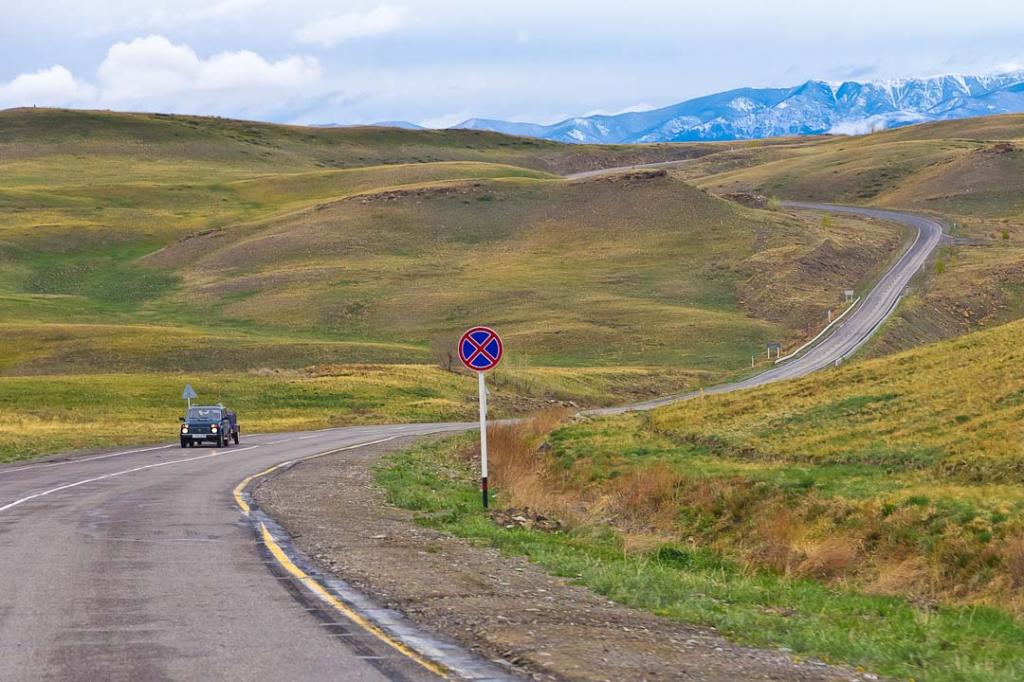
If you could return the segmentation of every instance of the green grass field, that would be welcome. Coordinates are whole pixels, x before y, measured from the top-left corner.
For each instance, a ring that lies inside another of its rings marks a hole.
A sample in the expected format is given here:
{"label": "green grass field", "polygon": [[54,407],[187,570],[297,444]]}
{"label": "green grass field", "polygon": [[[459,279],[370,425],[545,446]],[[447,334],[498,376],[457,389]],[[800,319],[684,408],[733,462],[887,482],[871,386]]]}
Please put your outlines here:
{"label": "green grass field", "polygon": [[[587,420],[558,427],[494,427],[491,434],[491,476],[497,507],[530,508],[565,521],[569,530],[556,534],[497,526],[479,510],[475,479],[476,443],[470,435],[398,453],[379,467],[378,480],[394,504],[422,513],[422,523],[532,559],[547,569],[618,601],[668,617],[714,626],[729,637],[761,646],[778,646],[904,680],[1018,680],[1024,671],[1022,614],[1024,610],[1024,431],[1023,320],[884,358],[858,362],[797,380],[732,394],[713,395],[646,413]],[[551,449],[541,455],[537,443],[546,439]]]}
{"label": "green grass field", "polygon": [[[473,458],[475,454],[473,437],[462,436],[395,454],[378,465],[377,480],[391,503],[418,512],[420,523],[497,548],[508,555],[525,556],[554,574],[591,589],[615,601],[685,622],[712,626],[731,639],[763,647],[785,647],[798,656],[814,656],[833,663],[841,663],[895,678],[934,682],[1011,682],[1024,673],[1024,629],[1018,620],[996,608],[972,605],[959,606],[937,605],[926,600],[868,593],[840,582],[828,586],[813,576],[768,570],[738,560],[684,536],[656,536],[639,545],[634,530],[619,529],[596,518],[613,510],[607,505],[589,519],[576,520],[566,532],[553,533],[517,528],[508,529],[491,521],[480,507]],[[631,458],[669,457],[666,453],[636,452]],[[743,507],[743,498],[722,501],[722,506]],[[625,497],[630,486],[623,486],[612,503]],[[507,490],[499,493],[499,501],[510,500]],[[680,467],[694,464],[693,460],[679,460]],[[577,433],[570,430],[560,447]]]}
{"label": "green grass field", "polygon": [[[467,374],[444,371],[433,365],[365,364],[319,364],[300,369],[268,368],[229,372],[213,367],[204,372],[185,374],[172,370],[131,372],[90,369],[88,373],[15,376],[0,376],[0,463],[68,450],[174,441],[178,418],[183,413],[182,388],[190,381],[204,402],[223,402],[238,409],[245,433],[310,429],[357,424],[452,421],[474,421],[477,417],[476,379]],[[605,404],[618,400],[636,400],[688,389],[707,378],[699,372],[643,367],[582,368],[533,368],[512,362],[490,374],[491,410],[495,416],[527,413],[548,408],[552,401]]]}
{"label": "green grass field", "polygon": [[[648,413],[587,420],[532,434],[493,432],[492,478],[500,506],[530,507],[568,522],[567,534],[498,528],[474,508],[472,439],[455,440],[401,454],[382,466],[378,478],[394,503],[425,513],[422,521],[530,559],[613,598],[670,617],[713,625],[732,637],[760,645],[781,646],[901,678],[923,680],[1016,680],[1024,674],[1020,617],[1024,612],[1024,413],[1022,356],[1024,274],[1019,243],[1024,237],[1024,116],[1011,116],[920,126],[857,138],[825,138],[734,146],[696,159],[673,173],[711,192],[843,202],[933,213],[946,221],[955,240],[943,246],[915,282],[911,294],[864,356],[917,348],[759,389],[698,399]],[[536,451],[540,437],[551,444],[547,455]]]}
{"label": "green grass field", "polygon": [[[794,344],[814,332],[846,286],[866,287],[904,237],[894,226],[851,220],[823,221],[819,215],[753,210],[715,197],[661,171],[569,181],[561,173],[642,162],[693,158],[727,149],[729,145],[649,145],[622,147],[560,145],[472,131],[410,131],[376,128],[313,129],[194,117],[34,109],[0,112],[0,374],[22,383],[1,388],[11,417],[31,421],[33,413],[59,414],[66,381],[89,397],[66,419],[78,429],[91,413],[101,425],[124,406],[108,389],[120,377],[146,385],[146,395],[174,396],[187,379],[227,386],[220,397],[257,423],[275,424],[269,407],[250,397],[276,373],[317,373],[326,366],[395,366],[397,387],[412,376],[399,365],[416,365],[426,387],[432,387],[432,370],[464,327],[484,322],[501,328],[509,352],[509,397],[520,390],[525,401],[507,400],[508,411],[527,409],[540,396],[600,404],[711,382],[745,367],[769,339]],[[289,417],[292,427],[370,419],[424,419],[430,411],[398,409],[397,403],[357,414],[310,404],[308,421]],[[7,440],[7,456],[109,442],[102,437],[64,439],[55,417],[31,438]],[[638,382],[593,379],[600,374],[644,378]]]}

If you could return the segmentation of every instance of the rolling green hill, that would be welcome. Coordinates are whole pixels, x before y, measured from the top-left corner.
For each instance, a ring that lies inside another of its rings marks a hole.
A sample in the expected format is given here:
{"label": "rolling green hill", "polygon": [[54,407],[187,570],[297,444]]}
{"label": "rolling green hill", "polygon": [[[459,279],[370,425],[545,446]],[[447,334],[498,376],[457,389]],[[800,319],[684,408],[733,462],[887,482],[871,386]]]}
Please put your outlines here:
{"label": "rolling green hill", "polygon": [[[507,340],[507,411],[527,409],[546,398],[602,403],[682,388],[742,370],[769,339],[795,343],[818,329],[844,287],[865,288],[905,236],[893,225],[749,208],[713,196],[663,172],[648,169],[568,181],[561,173],[642,162],[694,158],[729,147],[691,144],[620,147],[561,145],[473,131],[412,131],[378,128],[303,128],[193,117],[29,109],[0,112],[0,375],[42,383],[61,379],[85,406],[94,385],[97,422],[112,404],[109,376],[135,375],[143,399],[155,403],[162,383],[171,401],[186,377],[224,387],[232,374],[244,375],[239,396],[282,372],[297,386],[324,375],[344,376],[370,365],[418,365],[425,383],[461,328],[481,321],[499,326]],[[317,425],[405,414],[393,405],[345,414],[313,400],[306,421],[296,416],[291,425]],[[60,392],[38,391],[39,405],[9,399],[27,413],[37,410],[51,423],[39,432],[61,433]],[[78,407],[71,435],[62,444],[95,442]],[[462,416],[470,405],[457,400],[427,415]],[[45,451],[42,440],[24,451]]]}

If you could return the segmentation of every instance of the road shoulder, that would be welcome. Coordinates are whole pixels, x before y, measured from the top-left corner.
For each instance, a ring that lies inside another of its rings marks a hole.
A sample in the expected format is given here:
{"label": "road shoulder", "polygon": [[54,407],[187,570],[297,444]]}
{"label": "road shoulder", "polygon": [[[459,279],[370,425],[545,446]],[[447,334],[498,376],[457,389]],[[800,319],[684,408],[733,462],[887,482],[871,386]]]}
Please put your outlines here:
{"label": "road shoulder", "polygon": [[785,652],[759,650],[730,643],[710,629],[689,626],[615,604],[594,593],[547,574],[531,563],[417,525],[409,512],[388,506],[373,481],[372,466],[382,453],[409,445],[404,439],[303,462],[261,483],[254,493],[261,509],[279,522],[297,546],[324,570],[345,580],[383,606],[400,611],[424,629],[453,640],[488,659],[504,661],[534,679],[610,680],[625,679],[734,680],[739,679],[796,680],[838,680],[865,679],[864,675],[814,662],[795,663]]}

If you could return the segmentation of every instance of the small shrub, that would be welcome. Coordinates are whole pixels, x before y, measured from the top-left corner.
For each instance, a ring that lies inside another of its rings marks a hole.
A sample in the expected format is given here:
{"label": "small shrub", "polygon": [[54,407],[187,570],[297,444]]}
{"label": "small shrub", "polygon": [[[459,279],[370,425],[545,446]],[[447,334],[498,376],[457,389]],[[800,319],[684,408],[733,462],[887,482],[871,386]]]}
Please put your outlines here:
{"label": "small shrub", "polygon": [[439,337],[432,342],[431,348],[436,359],[437,365],[441,370],[448,372],[454,372],[456,353],[456,349],[453,339],[446,337],[441,338]]}

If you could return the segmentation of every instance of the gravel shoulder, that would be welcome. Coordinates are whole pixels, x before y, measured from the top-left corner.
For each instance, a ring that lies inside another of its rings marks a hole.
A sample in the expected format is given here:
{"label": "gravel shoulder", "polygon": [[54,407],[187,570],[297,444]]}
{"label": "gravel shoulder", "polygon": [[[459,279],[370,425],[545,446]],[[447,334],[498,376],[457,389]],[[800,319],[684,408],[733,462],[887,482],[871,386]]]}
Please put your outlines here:
{"label": "gravel shoulder", "polygon": [[373,481],[372,466],[381,454],[410,445],[411,440],[401,440],[310,460],[286,470],[260,484],[254,494],[259,505],[288,531],[297,546],[325,571],[345,580],[384,606],[398,610],[423,629],[455,641],[489,659],[507,663],[526,679],[598,681],[639,680],[793,680],[872,680],[878,677],[813,661],[796,662],[784,651],[755,649],[732,644],[710,629],[690,626],[615,604],[588,590],[549,575],[520,557],[511,557],[417,525],[411,513],[387,505]]}

